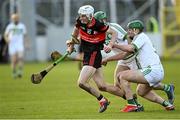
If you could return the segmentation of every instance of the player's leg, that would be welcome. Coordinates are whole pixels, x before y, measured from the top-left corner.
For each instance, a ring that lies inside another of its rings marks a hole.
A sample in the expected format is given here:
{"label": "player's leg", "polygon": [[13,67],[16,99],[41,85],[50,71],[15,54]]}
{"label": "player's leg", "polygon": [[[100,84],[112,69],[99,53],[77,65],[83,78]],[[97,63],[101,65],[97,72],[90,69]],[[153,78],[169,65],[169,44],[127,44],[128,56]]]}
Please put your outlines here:
{"label": "player's leg", "polygon": [[18,63],[18,69],[17,74],[18,72],[18,77],[20,77],[21,79],[23,72],[23,68],[24,62],[23,58],[24,60],[23,55],[24,54],[23,51],[19,51],[17,54],[18,58],[17,63],[18,61],[17,65]]}
{"label": "player's leg", "polygon": [[99,89],[99,90],[103,91],[108,92],[117,96],[123,97],[124,96],[124,92],[118,87],[107,83],[104,81],[103,73],[102,72],[102,68],[98,68],[95,73],[93,77],[93,79],[98,87]]}
{"label": "player's leg", "polygon": [[[102,71],[102,68],[98,68],[95,73],[93,77],[93,79],[98,87],[99,89],[99,90],[103,91],[108,92],[117,96],[123,97],[122,96],[124,95],[123,90],[122,92],[120,88],[119,90],[119,87],[105,83]],[[105,98],[101,100],[100,99],[100,104],[101,106],[99,111],[102,111],[106,109],[110,102]]]}
{"label": "player's leg", "polygon": [[137,91],[138,95],[139,95],[144,98],[152,102],[158,103],[159,104],[163,106],[168,110],[173,110],[174,108],[174,106],[167,101],[166,101],[152,90],[153,87],[151,87],[147,84],[139,84],[137,88]]}
{"label": "player's leg", "polygon": [[117,76],[118,78],[118,73],[126,70],[129,70],[129,67],[124,65],[119,64],[119,61],[118,64],[117,64],[115,69],[114,72],[114,85],[120,88],[121,88],[119,82],[118,83],[118,79]]}
{"label": "player's leg", "polygon": [[[119,81],[118,80],[118,74],[123,71],[133,69],[133,70],[138,68],[137,67],[137,66],[135,61],[132,61],[128,63],[125,63],[121,60],[119,60],[114,72],[114,83],[115,85],[120,87],[121,90],[123,90],[121,86]],[[133,98],[138,107],[138,111],[144,111],[144,109],[143,105],[139,104],[137,99],[137,95],[135,94],[133,94]],[[126,97],[124,94],[123,98],[126,99]],[[129,81],[129,85],[130,87],[130,83]]]}
{"label": "player's leg", "polygon": [[[159,69],[151,69],[149,72],[149,68],[145,69],[140,70],[142,71],[138,70],[130,70],[122,72],[122,73],[119,78],[121,80],[122,84],[123,87],[126,92],[126,95],[127,99],[131,99],[132,97],[131,92],[131,88],[130,90],[127,84],[127,81],[132,82],[138,83],[145,84],[153,86],[156,84],[157,84],[157,82],[161,81],[163,77],[163,73],[160,71],[159,73]],[[159,100],[159,99],[156,94],[155,98]]]}
{"label": "player's leg", "polygon": [[90,80],[93,75],[94,77],[95,71],[96,73],[96,68],[95,68],[91,66],[83,66],[83,67],[80,74],[78,82],[79,87],[86,91],[92,95],[96,97],[100,104],[100,108],[99,111],[100,113],[104,112],[107,108],[108,104],[109,106],[109,101],[101,94],[96,89],[91,86],[90,87],[89,80]]}
{"label": "player's leg", "polygon": [[[79,80],[78,78],[78,83],[79,87],[83,89],[91,94],[97,98],[101,97],[100,96],[100,93],[94,88],[90,86],[89,81],[94,75],[96,71],[97,68],[101,66],[101,61],[102,57],[99,50],[99,53],[98,51],[94,51],[92,52],[84,52],[83,61],[83,65],[84,65],[80,73]],[[98,59],[99,58],[101,59]]]}
{"label": "player's leg", "polygon": [[17,76],[17,67],[16,69],[17,65],[17,58],[18,60],[17,55],[16,53],[10,55],[11,66],[13,78],[16,78]]}
{"label": "player's leg", "polygon": [[173,84],[166,84],[160,83],[154,87],[152,88],[156,90],[161,90],[166,92],[169,102],[172,104],[174,103],[175,95],[174,94],[174,90],[175,88]]}
{"label": "player's leg", "polygon": [[[121,72],[117,75],[119,76],[118,79],[120,83],[122,88],[125,92],[126,99],[127,101],[127,105],[120,111],[125,112],[134,112],[138,110],[138,107],[134,99],[133,98],[133,93],[130,86],[129,81],[126,80],[126,78],[124,78],[123,74],[127,73],[127,71],[130,72],[128,71],[133,71],[135,70],[127,70],[122,72]],[[132,77],[132,74],[131,75]]]}
{"label": "player's leg", "polygon": [[95,89],[90,86],[89,81],[92,77],[94,74],[96,70],[94,67],[90,66],[83,66],[83,67],[80,73],[78,80],[78,86],[89,93],[97,98],[100,96],[100,93]]}
{"label": "player's leg", "polygon": [[17,76],[17,69],[16,71],[17,63],[17,59],[18,59],[16,45],[14,44],[9,44],[8,47],[8,52],[10,56],[10,60],[11,64],[12,74],[13,78],[16,78]]}

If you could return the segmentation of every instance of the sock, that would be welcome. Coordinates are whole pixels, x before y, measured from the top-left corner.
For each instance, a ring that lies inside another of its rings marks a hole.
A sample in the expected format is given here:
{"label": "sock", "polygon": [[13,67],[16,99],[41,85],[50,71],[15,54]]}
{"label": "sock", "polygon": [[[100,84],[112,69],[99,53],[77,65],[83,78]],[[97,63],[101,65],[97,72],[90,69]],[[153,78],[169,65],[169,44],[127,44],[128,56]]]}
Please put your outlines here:
{"label": "sock", "polygon": [[170,85],[165,84],[164,86],[164,90],[165,92],[169,92],[170,88]]}
{"label": "sock", "polygon": [[12,72],[12,76],[13,78],[17,78],[17,73],[16,69],[13,69]]}
{"label": "sock", "polygon": [[18,74],[22,75],[22,71],[23,69],[20,65],[18,72]]}
{"label": "sock", "polygon": [[13,74],[16,74],[16,69],[13,69],[12,73],[13,71]]}
{"label": "sock", "polygon": [[133,99],[137,106],[140,105],[135,97],[134,99],[133,97]]}
{"label": "sock", "polygon": [[127,100],[128,104],[135,105],[136,105],[136,101],[135,103],[134,99],[131,99]]}
{"label": "sock", "polygon": [[137,95],[135,94],[133,94],[133,98],[135,103],[136,103],[137,106],[140,105],[137,100]]}
{"label": "sock", "polygon": [[104,99],[103,95],[100,94],[100,95],[97,99],[99,102],[103,97]]}
{"label": "sock", "polygon": [[170,105],[170,103],[166,101],[165,100],[162,104],[162,106],[166,107]]}

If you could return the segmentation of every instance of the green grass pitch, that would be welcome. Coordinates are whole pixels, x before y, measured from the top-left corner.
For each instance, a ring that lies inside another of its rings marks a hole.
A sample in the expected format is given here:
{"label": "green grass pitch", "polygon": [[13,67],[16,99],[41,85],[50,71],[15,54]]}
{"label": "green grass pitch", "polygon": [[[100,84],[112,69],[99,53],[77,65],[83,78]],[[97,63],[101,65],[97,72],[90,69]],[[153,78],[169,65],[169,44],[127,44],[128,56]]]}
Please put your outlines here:
{"label": "green grass pitch", "polygon": [[[165,79],[162,81],[165,83],[175,83],[175,92],[176,98],[175,102],[176,110],[174,111],[167,111],[162,107],[158,104],[152,103],[142,98],[138,97],[138,100],[143,104],[145,108],[145,112],[121,113],[119,109],[123,108],[126,103],[127,102],[122,99],[107,93],[102,93],[112,102],[105,113],[98,113],[99,105],[96,99],[88,94],[84,91],[77,87],[77,80],[79,73],[77,62],[62,62],[47,75],[44,79],[41,84],[36,85],[31,83],[30,78],[31,74],[39,71],[46,67],[52,63],[26,63],[24,70],[24,75],[22,79],[12,79],[11,74],[10,65],[0,65],[0,119],[23,119],[27,118],[38,119],[98,119],[180,119],[180,87],[178,87],[180,84],[179,72],[180,62],[177,60],[167,60],[163,62],[165,73]],[[108,83],[113,83],[113,73],[116,63],[112,62],[107,65],[104,69],[105,78]],[[167,99],[166,94],[161,91],[157,91],[162,97]],[[133,90],[135,90],[135,84],[133,84]]]}

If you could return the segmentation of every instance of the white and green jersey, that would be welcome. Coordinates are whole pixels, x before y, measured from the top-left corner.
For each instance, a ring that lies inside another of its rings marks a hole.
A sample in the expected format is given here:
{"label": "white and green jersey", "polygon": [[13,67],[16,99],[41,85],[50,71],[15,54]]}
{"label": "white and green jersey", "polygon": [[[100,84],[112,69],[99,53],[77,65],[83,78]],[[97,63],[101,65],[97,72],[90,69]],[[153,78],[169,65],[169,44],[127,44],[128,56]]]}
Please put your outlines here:
{"label": "white and green jersey", "polygon": [[6,28],[5,33],[9,35],[8,36],[10,40],[10,44],[18,44],[23,45],[23,42],[24,36],[26,33],[26,28],[24,24],[22,23],[18,23],[16,26],[14,23],[10,23]]}
{"label": "white and green jersey", "polygon": [[[119,24],[115,23],[108,23],[109,26],[118,33],[118,35],[116,41],[117,44],[126,45],[128,44],[128,42],[125,37],[127,33]],[[120,61],[124,64],[129,63],[134,60],[134,59],[136,55],[136,54],[133,53],[131,54],[125,58],[124,58],[122,62],[122,60]],[[107,45],[109,43],[111,39],[111,35],[110,33],[106,33],[106,41],[105,41]],[[113,51],[111,52],[113,56],[116,52],[117,53],[122,51],[119,49],[113,48]],[[106,56],[110,55],[111,57],[111,54],[110,54],[106,55]]]}
{"label": "white and green jersey", "polygon": [[[119,43],[124,43],[122,44],[127,43],[127,40],[125,40],[125,36],[127,33],[119,24],[115,23],[109,23],[109,25],[108,23],[109,27],[116,31],[118,34],[116,42]],[[106,36],[106,42],[105,40],[106,44],[108,44],[111,39],[111,36],[113,36],[109,33],[107,33]]]}
{"label": "white and green jersey", "polygon": [[144,68],[150,66],[157,65],[161,65],[160,59],[157,53],[156,52],[155,48],[154,48],[152,43],[148,36],[142,32],[142,33],[139,34],[135,36],[132,42],[132,46],[133,44],[135,48],[135,51],[139,54],[137,54],[136,59],[138,67],[139,68]]}

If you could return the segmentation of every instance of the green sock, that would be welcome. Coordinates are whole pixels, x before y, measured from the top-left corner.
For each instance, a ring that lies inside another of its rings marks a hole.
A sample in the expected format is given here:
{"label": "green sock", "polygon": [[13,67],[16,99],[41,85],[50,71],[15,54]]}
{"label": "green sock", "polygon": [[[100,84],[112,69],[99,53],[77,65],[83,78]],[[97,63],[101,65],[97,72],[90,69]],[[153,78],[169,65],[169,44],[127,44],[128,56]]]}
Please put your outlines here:
{"label": "green sock", "polygon": [[140,105],[137,100],[137,95],[135,94],[133,94],[133,98],[135,103],[137,104],[135,105]]}
{"label": "green sock", "polygon": [[17,77],[17,73],[16,69],[13,69],[12,73],[12,77],[15,78]]}
{"label": "green sock", "polygon": [[165,100],[162,104],[162,106],[166,107],[170,105],[170,103],[166,101]]}
{"label": "green sock", "polygon": [[170,90],[170,85],[165,84],[164,86],[164,90],[165,92],[169,92]]}
{"label": "green sock", "polygon": [[131,99],[127,100],[128,104],[135,105],[136,105],[136,101],[135,103],[134,99]]}
{"label": "green sock", "polygon": [[133,98],[135,103],[137,104],[135,105],[140,105],[137,100],[138,99]]}

